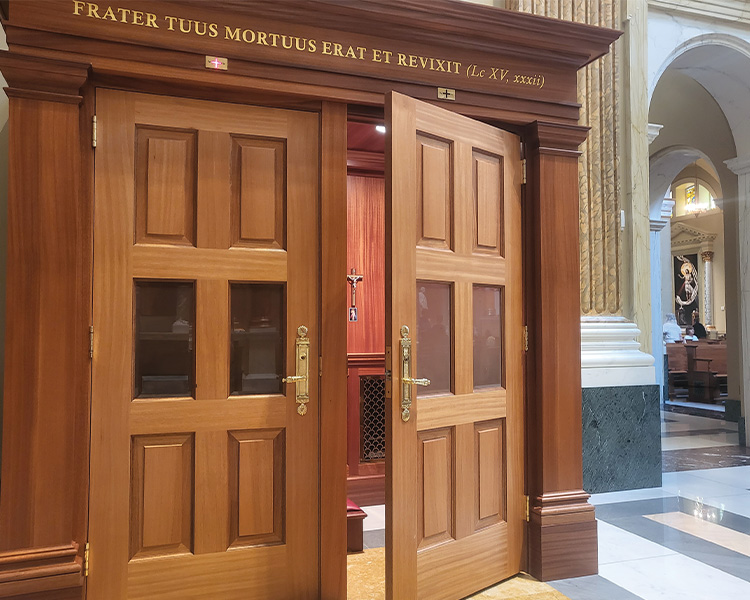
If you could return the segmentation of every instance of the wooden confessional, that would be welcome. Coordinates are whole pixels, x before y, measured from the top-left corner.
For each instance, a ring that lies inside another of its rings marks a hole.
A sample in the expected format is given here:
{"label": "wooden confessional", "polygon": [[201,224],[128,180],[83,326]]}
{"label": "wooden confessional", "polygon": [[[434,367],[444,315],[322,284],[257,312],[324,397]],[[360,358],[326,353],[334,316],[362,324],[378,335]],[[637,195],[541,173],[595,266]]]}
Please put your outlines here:
{"label": "wooden confessional", "polygon": [[[76,0],[0,1],[9,50],[0,54],[9,102],[8,258],[0,520],[0,598],[43,600],[153,598],[346,598],[346,492],[386,495],[388,598],[459,598],[523,569],[544,580],[597,572],[596,521],[582,484],[579,337],[578,156],[587,128],[578,123],[577,70],[606,53],[619,32],[449,0],[276,1],[268,0],[135,0],[117,3]],[[362,439],[362,399],[370,385],[385,399],[385,450]],[[383,124],[382,151],[356,144],[358,126]],[[364,275],[353,303],[348,276]]]}

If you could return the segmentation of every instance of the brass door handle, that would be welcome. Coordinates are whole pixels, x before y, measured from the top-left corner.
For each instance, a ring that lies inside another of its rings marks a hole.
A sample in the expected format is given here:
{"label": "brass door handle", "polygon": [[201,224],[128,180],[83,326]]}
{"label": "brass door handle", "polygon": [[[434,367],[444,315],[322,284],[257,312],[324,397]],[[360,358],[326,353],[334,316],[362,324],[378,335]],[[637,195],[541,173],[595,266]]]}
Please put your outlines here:
{"label": "brass door handle", "polygon": [[401,403],[402,419],[405,422],[410,419],[410,415],[412,400],[412,394],[411,385],[427,386],[431,383],[429,379],[423,378],[411,378],[411,345],[412,341],[409,336],[409,327],[405,325],[400,329],[401,337],[400,341],[401,349],[401,371],[402,393]]}
{"label": "brass door handle", "polygon": [[309,382],[308,378],[309,370],[309,357],[310,341],[308,337],[308,330],[306,326],[302,325],[297,328],[296,351],[296,366],[297,374],[282,378],[283,383],[296,383],[296,392],[297,412],[300,416],[304,416],[307,412],[307,404],[309,401]]}
{"label": "brass door handle", "polygon": [[422,386],[428,386],[432,383],[428,378],[416,378],[416,379],[409,377],[403,377],[402,380],[404,383]]}

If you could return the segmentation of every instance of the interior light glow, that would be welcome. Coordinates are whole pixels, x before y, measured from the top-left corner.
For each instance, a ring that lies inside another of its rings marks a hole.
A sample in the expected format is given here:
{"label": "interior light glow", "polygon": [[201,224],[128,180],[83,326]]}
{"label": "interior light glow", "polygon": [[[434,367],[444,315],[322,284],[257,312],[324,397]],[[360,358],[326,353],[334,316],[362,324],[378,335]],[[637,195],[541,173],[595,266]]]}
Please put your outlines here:
{"label": "interior light glow", "polygon": [[376,131],[382,134],[385,134],[386,130],[386,127],[383,125],[376,125]]}

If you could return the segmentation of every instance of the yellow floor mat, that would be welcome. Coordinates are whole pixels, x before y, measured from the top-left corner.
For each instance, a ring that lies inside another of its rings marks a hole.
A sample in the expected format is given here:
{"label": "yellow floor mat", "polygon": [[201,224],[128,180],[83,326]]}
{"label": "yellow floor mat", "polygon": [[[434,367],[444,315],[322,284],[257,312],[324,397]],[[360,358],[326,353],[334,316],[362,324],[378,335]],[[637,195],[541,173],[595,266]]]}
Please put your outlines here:
{"label": "yellow floor mat", "polygon": [[[385,574],[385,548],[364,550],[364,553],[348,555],[348,600],[385,600],[384,584]],[[537,581],[528,575],[521,574],[469,597],[473,600],[569,600],[564,595],[548,585]]]}

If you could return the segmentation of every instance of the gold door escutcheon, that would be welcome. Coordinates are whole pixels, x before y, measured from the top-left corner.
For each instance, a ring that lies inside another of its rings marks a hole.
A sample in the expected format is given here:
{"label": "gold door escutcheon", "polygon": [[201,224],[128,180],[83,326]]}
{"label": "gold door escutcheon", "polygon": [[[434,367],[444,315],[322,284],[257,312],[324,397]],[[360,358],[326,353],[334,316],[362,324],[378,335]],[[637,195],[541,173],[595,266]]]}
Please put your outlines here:
{"label": "gold door escutcheon", "polygon": [[310,341],[308,337],[308,328],[302,325],[297,328],[296,351],[296,375],[288,376],[281,379],[285,383],[296,383],[296,392],[297,412],[300,416],[304,416],[307,412],[307,404],[309,401],[309,382],[308,378],[309,370],[309,357]]}
{"label": "gold door escutcheon", "polygon": [[431,383],[429,379],[424,378],[420,379],[411,377],[411,351],[412,341],[409,335],[409,327],[405,325],[400,329],[401,337],[400,341],[401,349],[401,367],[402,395],[401,401],[402,421],[407,422],[410,418],[411,413],[412,395],[411,385],[427,386]]}

